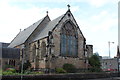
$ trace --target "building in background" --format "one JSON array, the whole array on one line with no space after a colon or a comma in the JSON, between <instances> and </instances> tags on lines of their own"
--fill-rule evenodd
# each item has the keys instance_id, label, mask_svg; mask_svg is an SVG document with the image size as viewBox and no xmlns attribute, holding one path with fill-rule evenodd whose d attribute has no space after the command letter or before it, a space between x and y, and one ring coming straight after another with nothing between
<instances>
[{"instance_id":1,"label":"building in background","mask_svg":"<svg viewBox=\"0 0 120 80\"><path fill-rule=\"evenodd\" d=\"M117 53L116 57L112 58L107 57L103 57L101 60L101 67L103 71L120 71L120 57L119 46L117 46Z\"/></svg>"},{"instance_id":2,"label":"building in background","mask_svg":"<svg viewBox=\"0 0 120 80\"><path fill-rule=\"evenodd\" d=\"M9 66L16 68L17 68L20 63L19 60L20 62L20 49L16 48L8 48L9 43L4 43L0 42L0 68L3 69L7 68L8 66L11 67Z\"/></svg>"},{"instance_id":3,"label":"building in background","mask_svg":"<svg viewBox=\"0 0 120 80\"><path fill-rule=\"evenodd\" d=\"M118 63L118 71L120 71L120 53L119 49L120 49L118 45L117 47L117 56L116 56Z\"/></svg>"},{"instance_id":4,"label":"building in background","mask_svg":"<svg viewBox=\"0 0 120 80\"><path fill-rule=\"evenodd\" d=\"M102 59L101 62L101 67L103 71L118 71L118 62L117 58L113 58L109 59Z\"/></svg>"}]
</instances>

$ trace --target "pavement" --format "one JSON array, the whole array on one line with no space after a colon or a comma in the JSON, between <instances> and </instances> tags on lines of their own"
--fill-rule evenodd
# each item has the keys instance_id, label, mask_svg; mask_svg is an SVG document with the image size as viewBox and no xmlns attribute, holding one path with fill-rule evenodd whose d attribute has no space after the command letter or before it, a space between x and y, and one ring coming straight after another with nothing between
<instances>
[{"instance_id":1,"label":"pavement","mask_svg":"<svg viewBox=\"0 0 120 80\"><path fill-rule=\"evenodd\" d=\"M90 80L120 80L120 77L112 77L110 78L106 78L94 79L87 79Z\"/></svg>"}]
</instances>

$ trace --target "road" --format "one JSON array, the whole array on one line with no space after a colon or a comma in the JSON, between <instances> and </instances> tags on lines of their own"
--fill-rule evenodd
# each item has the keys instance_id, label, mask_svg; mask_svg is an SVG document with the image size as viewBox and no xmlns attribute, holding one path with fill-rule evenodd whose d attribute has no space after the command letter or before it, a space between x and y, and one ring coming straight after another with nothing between
<instances>
[{"instance_id":1,"label":"road","mask_svg":"<svg viewBox=\"0 0 120 80\"><path fill-rule=\"evenodd\" d=\"M120 80L120 77L114 77L112 78L107 78L95 79L87 79L90 80Z\"/></svg>"}]
</instances>

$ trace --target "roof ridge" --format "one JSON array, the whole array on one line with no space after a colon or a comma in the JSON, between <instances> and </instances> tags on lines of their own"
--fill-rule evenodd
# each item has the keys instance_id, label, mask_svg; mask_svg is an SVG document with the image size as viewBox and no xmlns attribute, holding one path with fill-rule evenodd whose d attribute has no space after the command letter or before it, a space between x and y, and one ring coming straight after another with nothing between
<instances>
[{"instance_id":1,"label":"roof ridge","mask_svg":"<svg viewBox=\"0 0 120 80\"><path fill-rule=\"evenodd\" d=\"M70 9L68 9L65 14L61 15L62 17L61 18L52 30L53 31L60 22L69 11L71 13ZM59 17L60 17L60 16L59 15Z\"/></svg>"},{"instance_id":2,"label":"roof ridge","mask_svg":"<svg viewBox=\"0 0 120 80\"><path fill-rule=\"evenodd\" d=\"M40 24L48 17L50 21L51 21L48 15L46 15L43 19L39 24L38 26L37 24L37 26L31 34L30 36L29 34L29 36L26 40L27 42L28 39L36 29L37 29ZM49 24L49 23L50 22L46 23ZM43 30L45 28L44 26Z\"/></svg>"},{"instance_id":3,"label":"roof ridge","mask_svg":"<svg viewBox=\"0 0 120 80\"><path fill-rule=\"evenodd\" d=\"M14 37L14 38L10 43L8 47L10 46L10 45L20 33L21 31Z\"/></svg>"},{"instance_id":4,"label":"roof ridge","mask_svg":"<svg viewBox=\"0 0 120 80\"><path fill-rule=\"evenodd\" d=\"M38 26L46 17L47 17L49 16L45 16L45 17L39 20L28 27L23 30L24 31L19 32L16 36L11 42L11 44L7 47L14 47L18 45L23 44L30 36ZM22 37L21 41L18 42L18 38L21 38ZM27 33L27 36L23 34Z\"/></svg>"},{"instance_id":5,"label":"roof ridge","mask_svg":"<svg viewBox=\"0 0 120 80\"><path fill-rule=\"evenodd\" d=\"M37 40L45 37L48 36L47 30L48 31L52 31L57 24L59 24L59 21L63 18L65 14L62 15L56 18L51 21L49 21L45 28L44 28L36 38L36 40L35 38L32 42L36 41ZM55 24L54 25L54 23L55 23Z\"/></svg>"}]
</instances>

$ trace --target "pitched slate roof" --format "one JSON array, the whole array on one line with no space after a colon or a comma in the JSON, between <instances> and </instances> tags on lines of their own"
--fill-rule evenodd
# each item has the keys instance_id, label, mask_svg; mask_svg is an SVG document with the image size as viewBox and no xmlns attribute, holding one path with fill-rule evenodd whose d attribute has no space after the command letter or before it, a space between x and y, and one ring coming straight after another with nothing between
<instances>
[{"instance_id":1,"label":"pitched slate roof","mask_svg":"<svg viewBox=\"0 0 120 80\"><path fill-rule=\"evenodd\" d=\"M18 35L13 39L11 43L8 47L14 47L21 44L25 42L32 33L37 27L44 19L44 18L40 20L35 23L22 31L18 33Z\"/></svg>"},{"instance_id":2,"label":"pitched slate roof","mask_svg":"<svg viewBox=\"0 0 120 80\"><path fill-rule=\"evenodd\" d=\"M45 28L43 29L39 35L37 35L35 39L32 40L35 41L45 37L48 36L48 32L51 31L52 31L53 28L57 25L64 15L62 15L57 18L49 22Z\"/></svg>"},{"instance_id":3,"label":"pitched slate roof","mask_svg":"<svg viewBox=\"0 0 120 80\"><path fill-rule=\"evenodd\" d=\"M44 19L44 18L40 20L29 27L20 32L13 40L9 46L7 47L12 47L12 48L25 42L28 38L38 26ZM61 15L61 16L49 22L45 28L41 31L38 32L40 32L32 41L32 42L38 40L47 36L48 36L48 32L52 30L55 26L56 25L58 24L61 19L64 15Z\"/></svg>"},{"instance_id":4,"label":"pitched slate roof","mask_svg":"<svg viewBox=\"0 0 120 80\"><path fill-rule=\"evenodd\" d=\"M14 47L18 45L23 44L29 37L33 32L34 34L35 29L39 26L37 25L42 26L44 25L38 25L46 18L44 18L40 20L29 27L22 31L16 36L8 47ZM45 23L47 24L44 28L43 27L41 31L39 31L37 35L36 34L34 39L29 42L31 42L35 41L48 36L48 32L53 30L56 26L56 25L60 24L59 23L62 19L67 13L67 12L71 12L70 11L69 9L66 13L53 20L48 22L49 23Z\"/></svg>"}]
</instances>

